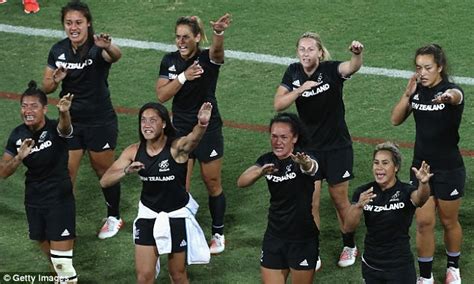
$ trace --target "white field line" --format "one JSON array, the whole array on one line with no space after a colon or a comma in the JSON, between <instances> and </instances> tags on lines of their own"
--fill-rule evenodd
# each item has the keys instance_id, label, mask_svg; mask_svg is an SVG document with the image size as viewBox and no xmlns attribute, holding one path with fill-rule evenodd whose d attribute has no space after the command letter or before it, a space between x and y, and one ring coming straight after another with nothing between
<instances>
[{"instance_id":1,"label":"white field line","mask_svg":"<svg viewBox=\"0 0 474 284\"><path fill-rule=\"evenodd\" d=\"M244 60L265 63L269 63L283 65L288 65L296 60L295 58L274 56L274 55L261 54L250 52L245 52L229 50L226 50L226 57L240 60ZM63 31L16 26L0 24L0 32L20 34L31 36L39 36L55 38L64 38L65 36ZM113 38L114 42L121 47L127 47L143 49L149 49L167 52L175 51L176 49L175 45L167 44L156 42L144 41L120 38ZM384 76L398 78L408 78L414 73L411 71L363 66L358 73L362 74ZM459 84L474 85L474 78L458 76L452 76L452 79Z\"/></svg>"}]
</instances>

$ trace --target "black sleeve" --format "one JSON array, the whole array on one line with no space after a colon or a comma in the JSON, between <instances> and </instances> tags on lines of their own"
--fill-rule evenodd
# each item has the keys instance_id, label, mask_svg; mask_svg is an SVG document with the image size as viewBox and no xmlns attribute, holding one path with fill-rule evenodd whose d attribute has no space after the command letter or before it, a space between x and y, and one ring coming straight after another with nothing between
<instances>
[{"instance_id":1,"label":"black sleeve","mask_svg":"<svg viewBox=\"0 0 474 284\"><path fill-rule=\"evenodd\" d=\"M168 54L164 56L160 64L159 73L159 78L162 78L169 79L168 73L169 73L168 69L170 66L169 61L170 61L169 57L170 58L169 54Z\"/></svg>"},{"instance_id":2,"label":"black sleeve","mask_svg":"<svg viewBox=\"0 0 474 284\"><path fill-rule=\"evenodd\" d=\"M7 144L5 148L5 153L7 153L13 156L13 157L17 155L18 153L15 139L13 138L15 137L14 133L15 129L10 135L9 140L8 138Z\"/></svg>"},{"instance_id":3,"label":"black sleeve","mask_svg":"<svg viewBox=\"0 0 474 284\"><path fill-rule=\"evenodd\" d=\"M280 85L284 87L290 91L290 93L293 89L292 84L293 81L292 76L292 65L289 65L284 74Z\"/></svg>"}]
</instances>

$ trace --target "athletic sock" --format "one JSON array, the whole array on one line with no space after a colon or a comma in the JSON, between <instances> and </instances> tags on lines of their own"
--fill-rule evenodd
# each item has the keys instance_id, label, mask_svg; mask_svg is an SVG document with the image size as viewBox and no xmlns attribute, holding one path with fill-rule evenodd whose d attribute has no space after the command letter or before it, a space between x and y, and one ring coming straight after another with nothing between
<instances>
[{"instance_id":1,"label":"athletic sock","mask_svg":"<svg viewBox=\"0 0 474 284\"><path fill-rule=\"evenodd\" d=\"M419 271L420 269L420 276L427 279L431 278L432 271L433 257L418 257Z\"/></svg>"},{"instance_id":2,"label":"athletic sock","mask_svg":"<svg viewBox=\"0 0 474 284\"><path fill-rule=\"evenodd\" d=\"M343 246L353 248L355 247L355 232L341 233L343 242Z\"/></svg>"},{"instance_id":3,"label":"athletic sock","mask_svg":"<svg viewBox=\"0 0 474 284\"><path fill-rule=\"evenodd\" d=\"M107 208L107 216L113 216L117 218L118 220L120 217L120 213L119 209L120 197L121 190L120 189L120 183L118 183L114 185L106 188L102 188L102 191L106 202Z\"/></svg>"},{"instance_id":4,"label":"athletic sock","mask_svg":"<svg viewBox=\"0 0 474 284\"><path fill-rule=\"evenodd\" d=\"M459 268L459 263L458 265L461 252L446 252L447 254L447 268L451 267L458 268Z\"/></svg>"},{"instance_id":5,"label":"athletic sock","mask_svg":"<svg viewBox=\"0 0 474 284\"><path fill-rule=\"evenodd\" d=\"M225 196L223 191L220 195L213 197L214 196L209 196L209 208L212 220L212 236L216 233L223 235L224 225L224 217L226 206L226 201Z\"/></svg>"}]
</instances>

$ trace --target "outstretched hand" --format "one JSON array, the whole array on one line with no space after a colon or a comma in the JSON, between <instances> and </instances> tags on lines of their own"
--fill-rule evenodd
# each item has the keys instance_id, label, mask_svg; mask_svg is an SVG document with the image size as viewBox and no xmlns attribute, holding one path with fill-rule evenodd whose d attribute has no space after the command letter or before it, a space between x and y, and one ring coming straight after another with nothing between
<instances>
[{"instance_id":1,"label":"outstretched hand","mask_svg":"<svg viewBox=\"0 0 474 284\"><path fill-rule=\"evenodd\" d=\"M102 33L98 35L94 35L94 44L99 47L102 48L106 49L110 47L112 40L110 35L105 33Z\"/></svg>"},{"instance_id":2,"label":"outstretched hand","mask_svg":"<svg viewBox=\"0 0 474 284\"><path fill-rule=\"evenodd\" d=\"M354 39L349 47L349 49L353 54L357 55L361 54L364 48L363 44L358 41L355 41Z\"/></svg>"},{"instance_id":3,"label":"outstretched hand","mask_svg":"<svg viewBox=\"0 0 474 284\"><path fill-rule=\"evenodd\" d=\"M69 93L68 94L62 97L59 101L57 105L58 108L60 112L65 112L69 111L71 106L74 95Z\"/></svg>"},{"instance_id":4,"label":"outstretched hand","mask_svg":"<svg viewBox=\"0 0 474 284\"><path fill-rule=\"evenodd\" d=\"M310 169L312 165L312 161L311 157L303 152L303 153L298 152L295 154L291 153L290 156L293 161L298 164L302 166L303 168Z\"/></svg>"},{"instance_id":5,"label":"outstretched hand","mask_svg":"<svg viewBox=\"0 0 474 284\"><path fill-rule=\"evenodd\" d=\"M230 25L230 24L232 21L231 15L228 13L226 13L226 14L220 17L216 22L212 21L210 21L210 23L212 27L213 30L218 33L225 31Z\"/></svg>"},{"instance_id":6,"label":"outstretched hand","mask_svg":"<svg viewBox=\"0 0 474 284\"><path fill-rule=\"evenodd\" d=\"M22 160L27 157L30 153L35 144L33 139L29 138L26 138L22 143L18 151L18 155L20 159L21 160Z\"/></svg>"},{"instance_id":7,"label":"outstretched hand","mask_svg":"<svg viewBox=\"0 0 474 284\"><path fill-rule=\"evenodd\" d=\"M373 186L366 191L362 192L359 197L359 200L356 205L358 208L362 209L364 206L373 201L373 198L377 197L375 196L377 195L373 193Z\"/></svg>"},{"instance_id":8,"label":"outstretched hand","mask_svg":"<svg viewBox=\"0 0 474 284\"><path fill-rule=\"evenodd\" d=\"M415 173L416 177L420 183L424 184L428 183L430 179L434 174L432 173L430 173L430 166L424 161L423 161L419 169L416 169L416 167L412 167L412 171Z\"/></svg>"},{"instance_id":9,"label":"outstretched hand","mask_svg":"<svg viewBox=\"0 0 474 284\"><path fill-rule=\"evenodd\" d=\"M201 107L198 114L198 124L201 126L207 126L210 120L212 111L212 104L209 102L205 102Z\"/></svg>"},{"instance_id":10,"label":"outstretched hand","mask_svg":"<svg viewBox=\"0 0 474 284\"><path fill-rule=\"evenodd\" d=\"M440 104L443 103L452 104L454 96L447 91L442 94L436 97L431 101L434 103Z\"/></svg>"}]
</instances>

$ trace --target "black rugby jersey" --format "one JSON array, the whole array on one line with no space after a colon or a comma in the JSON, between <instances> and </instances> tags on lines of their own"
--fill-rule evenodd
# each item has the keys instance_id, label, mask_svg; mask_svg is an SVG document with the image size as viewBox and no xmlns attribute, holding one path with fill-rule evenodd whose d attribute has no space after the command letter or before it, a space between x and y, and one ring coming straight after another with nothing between
<instances>
[{"instance_id":1,"label":"black rugby jersey","mask_svg":"<svg viewBox=\"0 0 474 284\"><path fill-rule=\"evenodd\" d=\"M177 76L184 71L197 60L204 71L200 78L185 82L185 83L174 97L172 102L173 124L177 129L180 135L187 135L197 123L197 115L201 107L204 102L209 102L213 105L210 123L206 131L213 131L222 127L222 121L218 109L217 101L215 95L220 66L220 64L212 62L209 56L209 49L204 49L197 52L195 56L185 61L180 55L178 51L166 54L162 59L159 72L159 77L171 80L177 79Z\"/></svg>"},{"instance_id":2,"label":"black rugby jersey","mask_svg":"<svg viewBox=\"0 0 474 284\"><path fill-rule=\"evenodd\" d=\"M27 138L33 139L35 144L31 152L22 162L27 168L25 175L25 204L32 207L44 208L59 204L64 201L73 200L72 185L68 171L68 150L67 141L59 135L57 128L58 122L53 120L46 119L46 123L43 128L33 133L25 124L18 125L11 133L7 143L5 152L13 156L17 155L22 142Z\"/></svg>"},{"instance_id":3,"label":"black rugby jersey","mask_svg":"<svg viewBox=\"0 0 474 284\"><path fill-rule=\"evenodd\" d=\"M354 204L358 202L361 193L373 186L373 193L377 195L372 202L364 206L363 212L367 230L364 243L365 247L363 257L367 264L377 269L386 270L395 269L413 263L413 256L410 247L410 240L409 231L416 208L411 201L411 194L416 188L406 183L401 182L397 180L396 184L391 188L382 191L376 182L372 182L361 186L356 189L351 200Z\"/></svg>"},{"instance_id":4,"label":"black rugby jersey","mask_svg":"<svg viewBox=\"0 0 474 284\"><path fill-rule=\"evenodd\" d=\"M70 40L66 38L53 45L49 53L48 62L49 67L55 69L62 66L68 69L67 76L62 80L60 98L69 93L74 94L74 102L71 106L70 112L73 123L88 126L97 126L110 124L117 118L111 102L108 84L108 77L111 66L102 56L103 49L93 44L87 51L79 50L75 54L72 48ZM87 48L86 44L81 48Z\"/></svg>"},{"instance_id":5,"label":"black rugby jersey","mask_svg":"<svg viewBox=\"0 0 474 284\"><path fill-rule=\"evenodd\" d=\"M352 144L350 135L345 120L345 108L343 100L343 84L346 79L341 77L338 67L341 62L337 61L322 61L311 76L307 76L301 63L297 62L289 65L281 81L281 86L285 87L290 92L299 87L309 80L317 82L319 84L310 90L305 91L302 95L297 98L295 102L299 116L305 125L310 137L309 149L321 151L343 148Z\"/></svg>"},{"instance_id":6,"label":"black rugby jersey","mask_svg":"<svg viewBox=\"0 0 474 284\"><path fill-rule=\"evenodd\" d=\"M416 136L414 154L414 164L421 165L421 161L425 160L430 165L432 169L452 169L465 166L464 165L458 146L459 138L459 129L463 112L465 99L464 94L461 88L453 83L447 81L443 81L432 88L428 88L418 84L415 92L410 98L410 105L412 109L416 125ZM448 89L456 89L462 92L464 97L462 103L458 105L444 104L437 104L430 101L436 97L444 93Z\"/></svg>"},{"instance_id":7,"label":"black rugby jersey","mask_svg":"<svg viewBox=\"0 0 474 284\"><path fill-rule=\"evenodd\" d=\"M257 159L256 164L261 167L266 164L273 163L278 170L277 172L265 176L271 197L268 218L267 232L274 236L284 240L301 241L314 238L319 232L314 222L312 212L312 197L314 189L315 178L301 172L300 166L289 157L283 160L279 160L271 151L261 156Z\"/></svg>"},{"instance_id":8,"label":"black rugby jersey","mask_svg":"<svg viewBox=\"0 0 474 284\"><path fill-rule=\"evenodd\" d=\"M146 152L146 144L141 142L134 161L139 161L143 163L145 168L139 171L138 173L142 182L141 202L146 206L156 212L170 212L183 207L188 203L189 195L186 191L185 184L186 180L187 162L180 164L175 161L171 154L169 144L166 145L160 153L152 157Z\"/></svg>"}]
</instances>

